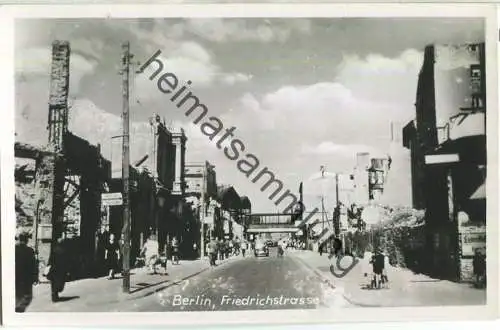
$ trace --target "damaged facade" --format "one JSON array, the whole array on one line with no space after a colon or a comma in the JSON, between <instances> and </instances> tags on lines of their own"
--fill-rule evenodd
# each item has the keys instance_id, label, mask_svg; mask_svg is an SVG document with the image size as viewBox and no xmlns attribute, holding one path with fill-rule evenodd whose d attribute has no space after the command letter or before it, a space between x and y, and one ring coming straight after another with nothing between
<instances>
[{"instance_id":1,"label":"damaged facade","mask_svg":"<svg viewBox=\"0 0 500 330\"><path fill-rule=\"evenodd\" d=\"M486 91L485 50L484 43L471 45L449 46L432 45L425 49L424 60L418 82L416 108L416 119L407 124L403 130L404 147L411 149L413 206L417 209L425 209L426 245L424 267L433 276L452 280L465 281L472 279L472 258L477 248L486 254L486 196L485 192L486 174Z\"/></svg>"},{"instance_id":2,"label":"damaged facade","mask_svg":"<svg viewBox=\"0 0 500 330\"><path fill-rule=\"evenodd\" d=\"M72 255L69 271L72 278L95 276L102 270L99 240L103 229L107 229L118 239L122 238L123 222L123 208L120 202L112 202L103 196L124 192L121 171L113 171L111 162L102 156L100 145L93 145L68 130L68 109L70 47L68 42L55 41L52 48L52 62L48 119L48 141L44 147L29 146L18 141L15 145L15 156L18 164L15 171L17 228L32 232L33 243L42 268L47 262L54 242L61 237ZM167 128L164 120L154 114L150 121L152 147L143 158L130 166L131 260L133 266L145 241L153 234L157 237L161 253L170 254L169 247L174 237L178 238L181 257L196 257L193 246L200 243L201 236L200 213L189 198L202 192L196 185L204 181L205 205L205 220L213 219L211 228L206 228L206 243L211 237L232 238L233 221L243 228L242 212L250 212L251 205L248 199L241 200L233 187L217 188L214 166L203 162L204 174L201 182L189 171L197 167L186 166L185 159L187 137L182 129Z\"/></svg>"},{"instance_id":3,"label":"damaged facade","mask_svg":"<svg viewBox=\"0 0 500 330\"><path fill-rule=\"evenodd\" d=\"M122 228L122 215L121 206L110 206L102 205L102 194L122 190L121 179L111 177L111 162L102 157L99 145L95 146L68 131L68 108L67 104L69 81L70 43L57 41L53 43L48 123L48 144L43 147L36 147L19 142L15 143L16 171L16 204L17 226L20 230L31 232L34 246L38 254L41 268L47 263L53 243L59 238L63 238L65 243L74 256L70 271L72 278L91 276L98 267L97 244L98 231L105 226L119 238ZM163 240L183 232L184 224L182 211L187 207L183 201L183 159L186 139L184 133L169 133L164 127L158 129L152 138L156 137L155 152L149 156L157 161L154 173L146 168L141 170L135 167L131 167L132 258L136 257L144 240L155 230Z\"/></svg>"}]
</instances>

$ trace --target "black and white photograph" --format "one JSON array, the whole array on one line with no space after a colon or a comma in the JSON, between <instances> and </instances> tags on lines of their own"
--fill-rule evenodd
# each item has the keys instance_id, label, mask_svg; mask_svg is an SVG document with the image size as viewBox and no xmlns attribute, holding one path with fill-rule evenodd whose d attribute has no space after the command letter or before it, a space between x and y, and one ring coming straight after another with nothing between
<instances>
[{"instance_id":1,"label":"black and white photograph","mask_svg":"<svg viewBox=\"0 0 500 330\"><path fill-rule=\"evenodd\" d=\"M493 185L487 167L496 156L497 128L486 123L492 112L497 117L497 104L492 101L488 67L497 68L497 55L488 57L486 11L477 10L478 14L435 17L314 15L266 16L265 10L255 17L212 15L123 17L110 15L39 17L16 17L13 21L13 136L6 148L14 148L9 177L2 174L2 199L8 198L12 211L2 209L2 228L9 221L9 230L2 230L2 265L14 278L2 288L15 288L15 304L8 306L17 319L40 313L71 313L133 313L156 312L188 318L195 312L289 312L296 320L310 312L354 317L386 308L460 307L487 308L487 289L499 279L486 276L495 252L487 249L487 234L499 219L487 203L487 183ZM13 255L5 258L6 244Z\"/></svg>"}]
</instances>

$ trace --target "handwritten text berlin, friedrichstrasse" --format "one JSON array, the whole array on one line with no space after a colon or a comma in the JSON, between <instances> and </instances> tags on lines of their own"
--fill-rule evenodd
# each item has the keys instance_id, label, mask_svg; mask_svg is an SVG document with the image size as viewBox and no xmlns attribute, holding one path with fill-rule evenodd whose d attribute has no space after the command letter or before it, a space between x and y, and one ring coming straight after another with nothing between
<instances>
[{"instance_id":1,"label":"handwritten text berlin, friedrichstrasse","mask_svg":"<svg viewBox=\"0 0 500 330\"><path fill-rule=\"evenodd\" d=\"M258 294L255 296L234 296L224 295L216 301L212 298L201 295L190 297L184 297L180 295L175 295L172 300L172 306L203 306L212 307L218 304L222 306L272 306L295 305L305 306L310 305L314 305L316 306L320 304L320 299L316 297L287 297L282 295L275 297L267 295L268 296L262 296Z\"/></svg>"}]
</instances>

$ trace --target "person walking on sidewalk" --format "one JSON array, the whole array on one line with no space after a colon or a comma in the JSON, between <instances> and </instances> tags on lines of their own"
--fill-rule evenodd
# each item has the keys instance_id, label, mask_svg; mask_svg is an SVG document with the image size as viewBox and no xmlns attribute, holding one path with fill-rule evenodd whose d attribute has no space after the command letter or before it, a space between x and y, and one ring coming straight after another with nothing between
<instances>
[{"instance_id":1,"label":"person walking on sidewalk","mask_svg":"<svg viewBox=\"0 0 500 330\"><path fill-rule=\"evenodd\" d=\"M150 270L153 274L156 274L156 265L158 264L159 260L159 245L155 235L153 233L147 240L142 249L141 254L144 255L145 260L145 264Z\"/></svg>"},{"instance_id":2,"label":"person walking on sidewalk","mask_svg":"<svg viewBox=\"0 0 500 330\"><path fill-rule=\"evenodd\" d=\"M210 266L214 267L216 266L217 252L217 243L214 238L208 243L207 248L207 250L209 258Z\"/></svg>"},{"instance_id":3,"label":"person walking on sidewalk","mask_svg":"<svg viewBox=\"0 0 500 330\"><path fill-rule=\"evenodd\" d=\"M225 259L228 259L230 255L232 247L232 243L229 240L225 240L224 243L224 249Z\"/></svg>"},{"instance_id":4,"label":"person walking on sidewalk","mask_svg":"<svg viewBox=\"0 0 500 330\"><path fill-rule=\"evenodd\" d=\"M198 257L198 247L196 242L193 242L192 251L193 255L193 259L197 259Z\"/></svg>"},{"instance_id":5,"label":"person walking on sidewalk","mask_svg":"<svg viewBox=\"0 0 500 330\"><path fill-rule=\"evenodd\" d=\"M95 276L98 277L102 276L107 273L105 258L105 252L107 243L109 239L110 234L107 226L103 226L98 236L97 245L96 272Z\"/></svg>"},{"instance_id":6,"label":"person walking on sidewalk","mask_svg":"<svg viewBox=\"0 0 500 330\"><path fill-rule=\"evenodd\" d=\"M334 253L337 258L337 259L342 257L343 247L342 242L339 238L335 238L334 243Z\"/></svg>"},{"instance_id":7,"label":"person walking on sidewalk","mask_svg":"<svg viewBox=\"0 0 500 330\"><path fill-rule=\"evenodd\" d=\"M120 248L118 243L115 239L115 234L110 234L109 240L107 246L106 244L105 256L108 272L108 279L110 280L115 278L115 274L119 267L118 263L120 259Z\"/></svg>"},{"instance_id":8,"label":"person walking on sidewalk","mask_svg":"<svg viewBox=\"0 0 500 330\"><path fill-rule=\"evenodd\" d=\"M218 247L220 260L224 260L226 258L225 247L226 249L226 244L225 239L221 239L219 242L219 246Z\"/></svg>"},{"instance_id":9,"label":"person walking on sidewalk","mask_svg":"<svg viewBox=\"0 0 500 330\"><path fill-rule=\"evenodd\" d=\"M31 302L33 298L33 284L38 284L38 265L34 250L28 246L29 234L24 232L24 233L19 234L18 243L15 247L15 282L16 304L15 312L24 312Z\"/></svg>"},{"instance_id":10,"label":"person walking on sidewalk","mask_svg":"<svg viewBox=\"0 0 500 330\"><path fill-rule=\"evenodd\" d=\"M60 300L59 295L64 289L68 274L68 270L67 266L69 262L68 258L68 254L66 250L63 245L63 240L60 236L54 245L49 258L48 265L48 269L46 277L51 283L51 297L53 302L56 302Z\"/></svg>"},{"instance_id":11,"label":"person walking on sidewalk","mask_svg":"<svg viewBox=\"0 0 500 330\"><path fill-rule=\"evenodd\" d=\"M325 243L321 243L319 246L319 253L321 257L323 253L325 248Z\"/></svg>"},{"instance_id":12,"label":"person walking on sidewalk","mask_svg":"<svg viewBox=\"0 0 500 330\"><path fill-rule=\"evenodd\" d=\"M486 285L486 281L485 277L486 273L486 263L485 256L481 253L480 249L476 249L475 252L473 259L473 272L475 276L475 281L474 285L478 288L482 288Z\"/></svg>"},{"instance_id":13,"label":"person walking on sidewalk","mask_svg":"<svg viewBox=\"0 0 500 330\"><path fill-rule=\"evenodd\" d=\"M177 237L174 237L172 241L172 264L174 264L178 265L179 263L179 243Z\"/></svg>"},{"instance_id":14,"label":"person walking on sidewalk","mask_svg":"<svg viewBox=\"0 0 500 330\"><path fill-rule=\"evenodd\" d=\"M373 271L373 275L371 285L372 288L375 288L380 289L382 284L385 265L385 257L381 250L377 249L375 254L372 256L372 260L370 262L372 265Z\"/></svg>"},{"instance_id":15,"label":"person walking on sidewalk","mask_svg":"<svg viewBox=\"0 0 500 330\"><path fill-rule=\"evenodd\" d=\"M240 254L241 248L241 243L238 237L237 236L233 242L234 250L233 254L237 256Z\"/></svg>"}]
</instances>

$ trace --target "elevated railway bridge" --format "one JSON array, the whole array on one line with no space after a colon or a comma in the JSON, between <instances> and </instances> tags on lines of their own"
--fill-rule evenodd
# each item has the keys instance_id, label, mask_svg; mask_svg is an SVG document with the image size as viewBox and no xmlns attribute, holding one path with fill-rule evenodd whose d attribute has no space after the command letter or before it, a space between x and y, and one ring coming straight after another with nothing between
<instances>
[{"instance_id":1,"label":"elevated railway bridge","mask_svg":"<svg viewBox=\"0 0 500 330\"><path fill-rule=\"evenodd\" d=\"M247 228L246 232L250 234L271 233L297 233L302 230L301 221L297 220L297 215L292 213L253 213L248 215L247 222Z\"/></svg>"}]
</instances>

